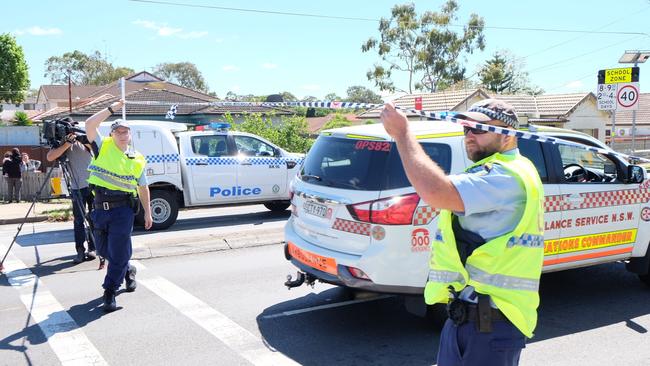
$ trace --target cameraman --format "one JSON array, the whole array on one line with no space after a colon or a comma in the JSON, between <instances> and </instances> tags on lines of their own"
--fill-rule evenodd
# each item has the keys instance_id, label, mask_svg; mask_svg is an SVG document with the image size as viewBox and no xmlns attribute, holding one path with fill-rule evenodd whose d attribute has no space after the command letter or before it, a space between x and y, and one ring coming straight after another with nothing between
<instances>
[{"instance_id":1,"label":"cameraman","mask_svg":"<svg viewBox=\"0 0 650 366\"><path fill-rule=\"evenodd\" d=\"M88 238L88 252L85 251L84 243L86 236L84 225L84 216L86 211L91 212L93 205L93 198L87 181L89 177L89 173L87 168L91 161L92 157L91 152L92 150L89 144L84 144L78 140L76 133L69 133L58 147L50 149L46 156L47 161L52 162L64 155L67 158L69 171L71 178L69 183L71 188L71 195L73 203L74 230L75 244L77 254L73 261L76 265L86 260L92 260L96 258L95 247L91 237ZM85 140L80 137L79 140Z\"/></svg>"}]
</instances>

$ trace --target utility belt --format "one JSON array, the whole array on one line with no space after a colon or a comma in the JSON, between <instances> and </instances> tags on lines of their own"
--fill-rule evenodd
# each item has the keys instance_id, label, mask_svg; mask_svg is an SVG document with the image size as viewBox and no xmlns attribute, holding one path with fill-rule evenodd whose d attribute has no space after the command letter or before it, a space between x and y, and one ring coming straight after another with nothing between
<instances>
[{"instance_id":1,"label":"utility belt","mask_svg":"<svg viewBox=\"0 0 650 366\"><path fill-rule=\"evenodd\" d=\"M446 306L447 314L450 319L457 327L470 321L476 322L480 333L488 333L492 331L492 321L508 321L507 317L498 309L492 308L490 304L490 298L488 295L478 294L478 303L474 304L460 299L457 292L450 286L450 291L453 297Z\"/></svg>"},{"instance_id":2,"label":"utility belt","mask_svg":"<svg viewBox=\"0 0 650 366\"><path fill-rule=\"evenodd\" d=\"M139 208L139 202L136 196L135 196L130 193L122 191L107 189L107 188L95 185L89 185L94 194L94 198L93 205L95 209L108 211L114 208L125 206L129 206L136 214Z\"/></svg>"}]
</instances>

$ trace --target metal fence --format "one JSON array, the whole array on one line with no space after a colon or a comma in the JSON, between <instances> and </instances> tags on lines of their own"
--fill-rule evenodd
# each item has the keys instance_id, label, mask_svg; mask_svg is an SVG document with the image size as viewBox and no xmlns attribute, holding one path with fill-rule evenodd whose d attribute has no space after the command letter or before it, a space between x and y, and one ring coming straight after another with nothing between
<instances>
[{"instance_id":1,"label":"metal fence","mask_svg":"<svg viewBox=\"0 0 650 366\"><path fill-rule=\"evenodd\" d=\"M29 201L34 199L46 178L48 173L36 172L22 172L22 183L20 191L21 200ZM43 189L40 193L39 199L44 200L62 196L60 195L54 195L52 180L51 178L58 178L59 176L56 170L51 175L49 181L44 185ZM7 201L9 198L7 179L3 176L0 180L0 196L3 201ZM64 193L57 189L58 193ZM56 180L54 183L58 183Z\"/></svg>"}]
</instances>

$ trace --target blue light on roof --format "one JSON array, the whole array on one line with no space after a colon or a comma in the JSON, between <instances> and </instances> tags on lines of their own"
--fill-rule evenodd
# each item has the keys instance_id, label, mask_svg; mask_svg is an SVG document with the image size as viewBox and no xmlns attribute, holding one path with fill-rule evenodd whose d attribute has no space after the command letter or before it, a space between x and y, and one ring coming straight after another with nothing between
<instances>
[{"instance_id":1,"label":"blue light on roof","mask_svg":"<svg viewBox=\"0 0 650 366\"><path fill-rule=\"evenodd\" d=\"M228 129L232 126L228 123L213 122L209 124L209 128L211 129L220 130Z\"/></svg>"}]
</instances>

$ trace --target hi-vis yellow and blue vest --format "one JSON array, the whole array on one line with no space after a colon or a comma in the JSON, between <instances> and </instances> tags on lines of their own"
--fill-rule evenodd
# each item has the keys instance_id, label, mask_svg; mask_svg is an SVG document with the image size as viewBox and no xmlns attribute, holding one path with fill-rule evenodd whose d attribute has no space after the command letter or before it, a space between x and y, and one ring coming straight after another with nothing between
<instances>
[{"instance_id":1,"label":"hi-vis yellow and blue vest","mask_svg":"<svg viewBox=\"0 0 650 366\"><path fill-rule=\"evenodd\" d=\"M469 170L477 165L492 164L500 165L520 182L525 188L526 202L521 219L512 231L492 239L475 249L463 265L459 256L452 226L452 211L442 210L439 217L437 233L432 245L429 276L424 295L427 304L447 303L449 298L448 286L452 285L457 292L469 285L473 286L476 292L488 295L509 320L527 337L532 337L537 321L537 308L539 304L538 290L543 260L543 187L536 169L530 161L519 154L512 155L497 153L474 164Z\"/></svg>"},{"instance_id":2,"label":"hi-vis yellow and blue vest","mask_svg":"<svg viewBox=\"0 0 650 366\"><path fill-rule=\"evenodd\" d=\"M112 137L107 137L102 140L102 144L98 156L92 160L88 168L90 175L87 183L113 190L117 190L136 194L137 190L137 182L145 167L146 161L143 155L136 152L134 159L130 159L116 145Z\"/></svg>"}]
</instances>

